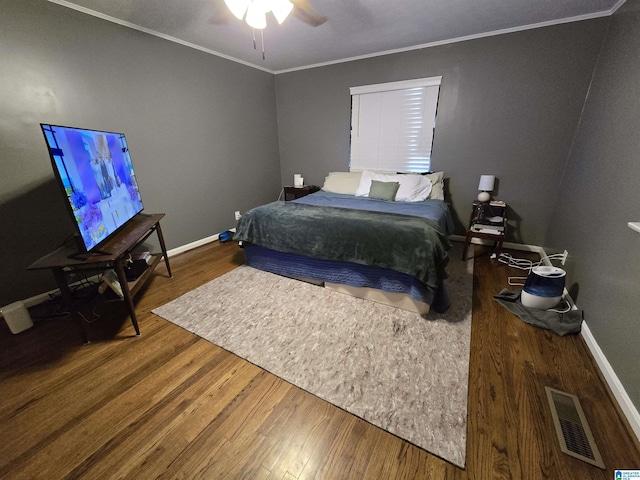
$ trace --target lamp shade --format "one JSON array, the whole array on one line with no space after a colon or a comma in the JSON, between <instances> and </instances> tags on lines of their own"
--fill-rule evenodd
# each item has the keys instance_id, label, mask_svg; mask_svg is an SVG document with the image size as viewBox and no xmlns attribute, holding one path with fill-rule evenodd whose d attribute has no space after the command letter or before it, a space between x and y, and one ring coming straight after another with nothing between
<instances>
[{"instance_id":1,"label":"lamp shade","mask_svg":"<svg viewBox=\"0 0 640 480\"><path fill-rule=\"evenodd\" d=\"M481 175L480 181L479 183L478 190L483 191L492 191L494 187L495 177L496 176L490 175Z\"/></svg>"},{"instance_id":2,"label":"lamp shade","mask_svg":"<svg viewBox=\"0 0 640 480\"><path fill-rule=\"evenodd\" d=\"M261 3L256 2L251 2L248 7L246 16L245 20L247 24L253 28L258 30L266 28L266 11L262 9Z\"/></svg>"},{"instance_id":3,"label":"lamp shade","mask_svg":"<svg viewBox=\"0 0 640 480\"><path fill-rule=\"evenodd\" d=\"M243 19L249 5L250 0L224 0L227 6L234 16L241 20Z\"/></svg>"}]
</instances>

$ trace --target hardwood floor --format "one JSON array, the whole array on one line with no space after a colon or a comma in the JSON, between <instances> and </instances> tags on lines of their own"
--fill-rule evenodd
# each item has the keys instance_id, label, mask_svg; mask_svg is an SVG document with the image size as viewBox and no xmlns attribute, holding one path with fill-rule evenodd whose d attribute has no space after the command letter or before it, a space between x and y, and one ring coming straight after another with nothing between
<instances>
[{"instance_id":1,"label":"hardwood floor","mask_svg":"<svg viewBox=\"0 0 640 480\"><path fill-rule=\"evenodd\" d=\"M215 243L171 258L174 279L168 279L162 266L136 300L142 337L137 338L123 308L113 307L85 312L92 344L83 347L75 325L67 318L38 321L34 328L13 336L2 321L0 327L0 478L15 479L195 478L308 479L503 479L613 479L613 469L640 469L640 447L622 419L580 335L562 337L526 324L496 303L491 297L507 285L506 278L515 272L487 257L479 246L475 264L466 469L460 469L305 392L149 312L155 308L232 269L242 262L242 253L234 243ZM560 452L543 386L549 386L578 395L608 470L604 471Z\"/></svg>"}]
</instances>

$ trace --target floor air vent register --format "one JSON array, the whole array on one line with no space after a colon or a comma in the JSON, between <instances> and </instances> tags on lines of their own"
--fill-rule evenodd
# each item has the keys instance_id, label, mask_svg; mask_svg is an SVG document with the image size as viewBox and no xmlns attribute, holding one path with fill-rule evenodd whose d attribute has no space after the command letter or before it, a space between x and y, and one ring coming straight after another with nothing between
<instances>
[{"instance_id":1,"label":"floor air vent register","mask_svg":"<svg viewBox=\"0 0 640 480\"><path fill-rule=\"evenodd\" d=\"M547 387L545 387L556 431L561 449L564 453L605 470L604 463L596 445L578 398L574 395Z\"/></svg>"}]
</instances>

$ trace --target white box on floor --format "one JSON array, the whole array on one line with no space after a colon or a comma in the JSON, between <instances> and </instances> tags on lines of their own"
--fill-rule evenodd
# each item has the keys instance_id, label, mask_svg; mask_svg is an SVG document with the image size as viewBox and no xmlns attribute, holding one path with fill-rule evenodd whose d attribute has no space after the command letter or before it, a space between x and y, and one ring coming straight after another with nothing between
<instances>
[{"instance_id":1,"label":"white box on floor","mask_svg":"<svg viewBox=\"0 0 640 480\"><path fill-rule=\"evenodd\" d=\"M14 335L32 327L33 323L27 309L22 301L18 301L1 308L0 310L9 328Z\"/></svg>"}]
</instances>

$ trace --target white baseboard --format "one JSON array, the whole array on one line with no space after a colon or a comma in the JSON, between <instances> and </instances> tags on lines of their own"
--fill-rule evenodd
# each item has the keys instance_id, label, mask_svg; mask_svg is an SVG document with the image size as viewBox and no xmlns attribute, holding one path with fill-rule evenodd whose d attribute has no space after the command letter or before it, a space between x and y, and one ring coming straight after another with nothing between
<instances>
[{"instance_id":1,"label":"white baseboard","mask_svg":"<svg viewBox=\"0 0 640 480\"><path fill-rule=\"evenodd\" d=\"M587 322L583 320L581 330L581 334L585 342L605 379L636 437L640 442L640 414L638 410L631 400L611 365L596 341L588 326ZM576 304L565 287L564 293L564 297L569 303L572 309L577 309ZM547 257L546 253L544 249L540 247L540 253L541 257ZM548 259L545 263L551 265Z\"/></svg>"},{"instance_id":2,"label":"white baseboard","mask_svg":"<svg viewBox=\"0 0 640 480\"><path fill-rule=\"evenodd\" d=\"M167 251L167 256L170 257L193 249L210 243L219 239L219 233L214 235L210 236L182 246L171 249Z\"/></svg>"},{"instance_id":3,"label":"white baseboard","mask_svg":"<svg viewBox=\"0 0 640 480\"><path fill-rule=\"evenodd\" d=\"M167 256L170 257L182 253L218 240L219 240L219 233L196 241L167 251ZM235 227L228 230L234 232L236 231Z\"/></svg>"},{"instance_id":4,"label":"white baseboard","mask_svg":"<svg viewBox=\"0 0 640 480\"><path fill-rule=\"evenodd\" d=\"M598 345L589 328L586 322L583 321L581 334L607 382L638 440L640 441L640 414L627 393L606 357Z\"/></svg>"},{"instance_id":5,"label":"white baseboard","mask_svg":"<svg viewBox=\"0 0 640 480\"><path fill-rule=\"evenodd\" d=\"M504 242L502 246L504 248L517 250L522 251L526 251L539 253L543 251L541 247L533 245L524 244L508 242ZM493 243L493 241L474 237L470 240L472 244L475 244L491 246ZM450 240L460 242L465 242L466 237L462 235L451 235L449 238Z\"/></svg>"}]
</instances>

